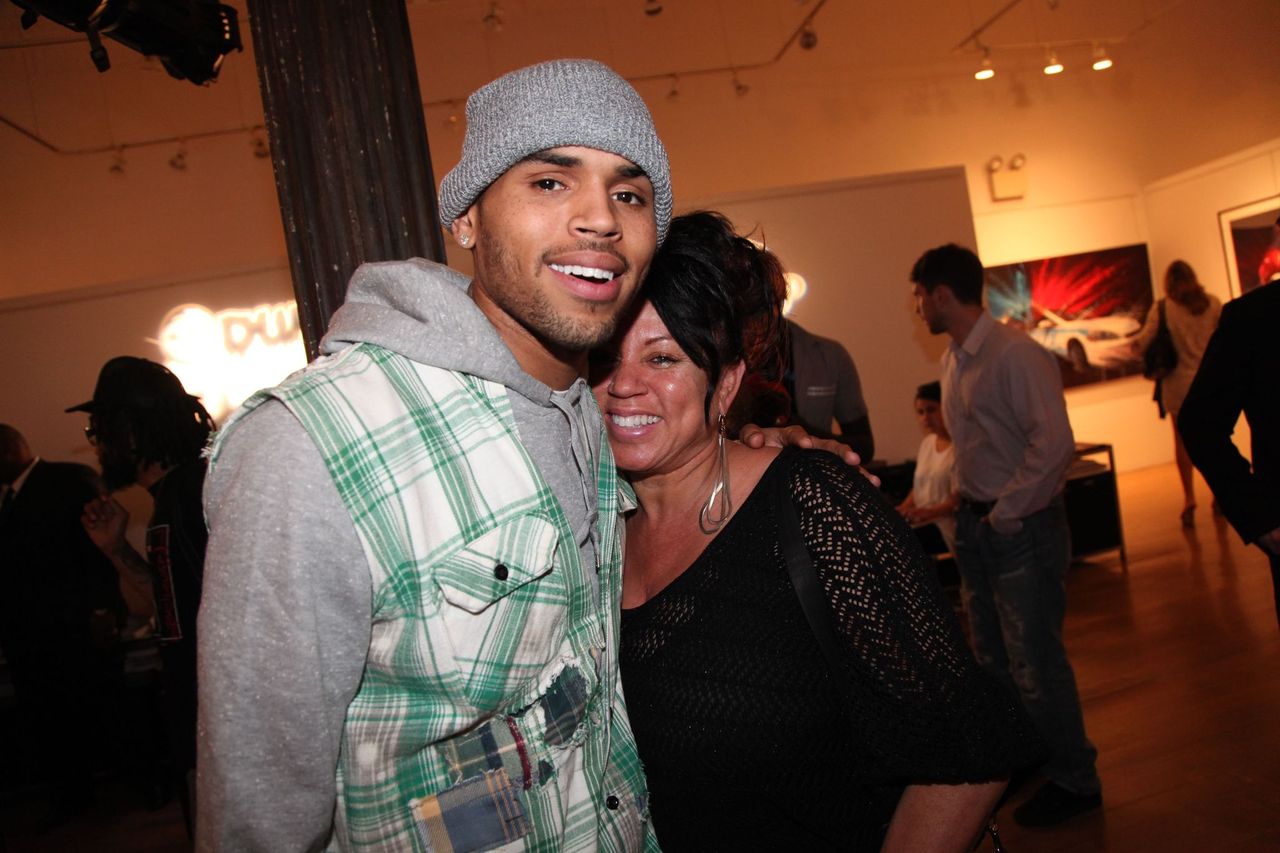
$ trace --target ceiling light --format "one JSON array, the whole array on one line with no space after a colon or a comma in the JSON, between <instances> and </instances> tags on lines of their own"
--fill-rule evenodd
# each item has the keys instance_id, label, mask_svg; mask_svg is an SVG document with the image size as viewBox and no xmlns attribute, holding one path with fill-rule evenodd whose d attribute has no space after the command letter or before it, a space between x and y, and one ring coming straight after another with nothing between
<instances>
[{"instance_id":1,"label":"ceiling light","mask_svg":"<svg viewBox=\"0 0 1280 853\"><path fill-rule=\"evenodd\" d=\"M658 0L646 0L644 7L644 14L648 16L655 16L661 14L663 10L663 4Z\"/></svg>"},{"instance_id":2,"label":"ceiling light","mask_svg":"<svg viewBox=\"0 0 1280 853\"><path fill-rule=\"evenodd\" d=\"M250 145L254 158L265 159L270 156L270 151L268 142L262 129L258 128L252 132Z\"/></svg>"},{"instance_id":3,"label":"ceiling light","mask_svg":"<svg viewBox=\"0 0 1280 853\"><path fill-rule=\"evenodd\" d=\"M482 20L483 25L492 32L501 32L503 28L504 23L501 10L497 2L493 2L490 6L489 10Z\"/></svg>"},{"instance_id":4,"label":"ceiling light","mask_svg":"<svg viewBox=\"0 0 1280 853\"><path fill-rule=\"evenodd\" d=\"M1093 56L1092 69L1096 71L1101 71L1109 69L1114 65L1103 45L1099 45L1094 48Z\"/></svg>"},{"instance_id":5,"label":"ceiling light","mask_svg":"<svg viewBox=\"0 0 1280 853\"><path fill-rule=\"evenodd\" d=\"M113 160L109 168L110 173L122 176L125 172L126 162L124 156L124 147L118 147L113 155Z\"/></svg>"},{"instance_id":6,"label":"ceiling light","mask_svg":"<svg viewBox=\"0 0 1280 853\"><path fill-rule=\"evenodd\" d=\"M1043 73L1047 75L1055 75L1063 72L1064 68L1058 57L1056 51L1050 50L1047 57L1046 64L1043 69Z\"/></svg>"},{"instance_id":7,"label":"ceiling light","mask_svg":"<svg viewBox=\"0 0 1280 853\"><path fill-rule=\"evenodd\" d=\"M168 161L169 165L176 171L185 171L187 167L187 155L185 143L180 142L178 150Z\"/></svg>"},{"instance_id":8,"label":"ceiling light","mask_svg":"<svg viewBox=\"0 0 1280 853\"><path fill-rule=\"evenodd\" d=\"M734 71L732 75L732 82L735 93L739 96L744 96L749 93L750 87L739 79L736 71Z\"/></svg>"},{"instance_id":9,"label":"ceiling light","mask_svg":"<svg viewBox=\"0 0 1280 853\"><path fill-rule=\"evenodd\" d=\"M671 86L669 91L667 92L666 97L669 100L675 100L679 98L678 79L677 75L672 75L671 80Z\"/></svg>"},{"instance_id":10,"label":"ceiling light","mask_svg":"<svg viewBox=\"0 0 1280 853\"><path fill-rule=\"evenodd\" d=\"M818 42L818 38L816 33L809 24L806 24L801 33L799 41L800 47L806 50L811 50L815 48Z\"/></svg>"},{"instance_id":11,"label":"ceiling light","mask_svg":"<svg viewBox=\"0 0 1280 853\"><path fill-rule=\"evenodd\" d=\"M975 79L980 80L987 80L995 77L995 71L990 57L989 50L984 49L984 54L979 68L974 74Z\"/></svg>"}]
</instances>

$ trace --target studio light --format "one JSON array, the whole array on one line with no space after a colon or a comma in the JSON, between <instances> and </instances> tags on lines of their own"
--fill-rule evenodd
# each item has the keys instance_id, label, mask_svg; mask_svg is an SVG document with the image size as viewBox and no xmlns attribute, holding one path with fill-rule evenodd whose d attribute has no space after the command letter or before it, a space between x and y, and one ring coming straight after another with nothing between
<instances>
[{"instance_id":1,"label":"studio light","mask_svg":"<svg viewBox=\"0 0 1280 853\"><path fill-rule=\"evenodd\" d=\"M1092 69L1096 71L1101 71L1109 69L1113 66L1113 62L1109 56L1104 46L1099 45L1094 48L1092 65Z\"/></svg>"},{"instance_id":2,"label":"studio light","mask_svg":"<svg viewBox=\"0 0 1280 853\"><path fill-rule=\"evenodd\" d=\"M88 37L91 60L99 71L109 70L110 60L100 38L104 35L144 55L157 57L171 76L201 85L216 79L225 55L234 50L242 50L236 8L211 0L11 0L24 11L20 19L23 29L31 27L41 15Z\"/></svg>"},{"instance_id":3,"label":"studio light","mask_svg":"<svg viewBox=\"0 0 1280 853\"><path fill-rule=\"evenodd\" d=\"M1062 73L1064 69L1063 65L1060 61L1055 50L1050 50L1046 60L1046 64L1043 69L1043 73L1050 76Z\"/></svg>"},{"instance_id":4,"label":"studio light","mask_svg":"<svg viewBox=\"0 0 1280 853\"><path fill-rule=\"evenodd\" d=\"M979 68L974 74L974 78L978 80L986 80L991 79L995 76L995 72L990 55L989 50L984 49L984 54Z\"/></svg>"}]
</instances>

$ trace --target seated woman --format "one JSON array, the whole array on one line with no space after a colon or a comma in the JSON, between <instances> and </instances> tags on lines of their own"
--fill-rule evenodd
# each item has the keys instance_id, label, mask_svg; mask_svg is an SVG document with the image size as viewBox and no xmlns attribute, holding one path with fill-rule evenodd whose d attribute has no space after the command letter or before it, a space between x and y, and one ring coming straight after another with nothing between
<instances>
[{"instance_id":1,"label":"seated woman","mask_svg":"<svg viewBox=\"0 0 1280 853\"><path fill-rule=\"evenodd\" d=\"M948 551L954 552L956 524L954 515L958 505L958 497L953 484L954 448L942 416L940 382L935 381L918 386L914 405L917 417L925 434L919 449L913 478L913 489L896 509L909 523L918 528L928 525L936 526Z\"/></svg>"},{"instance_id":2,"label":"seated woman","mask_svg":"<svg viewBox=\"0 0 1280 853\"><path fill-rule=\"evenodd\" d=\"M636 312L609 349L593 360L593 386L606 421L616 462L635 488L639 506L628 518L620 657L627 704L650 785L650 806L659 842L667 850L881 850L967 851L1012 772L1038 758L1040 745L1020 705L973 662L943 594L909 528L865 478L825 451L751 449L725 438L724 420L746 369L767 356L776 338L783 287L779 263L713 213L677 217L650 272ZM828 663L802 609L784 560L775 499L791 499L830 617L827 637L843 659L840 670Z\"/></svg>"}]
</instances>

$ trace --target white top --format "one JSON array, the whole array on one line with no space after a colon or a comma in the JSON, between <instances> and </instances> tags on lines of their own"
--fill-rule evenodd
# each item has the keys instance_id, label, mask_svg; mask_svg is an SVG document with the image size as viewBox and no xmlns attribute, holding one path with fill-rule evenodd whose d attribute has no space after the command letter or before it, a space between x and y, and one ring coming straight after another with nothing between
<instances>
[{"instance_id":1,"label":"white top","mask_svg":"<svg viewBox=\"0 0 1280 853\"><path fill-rule=\"evenodd\" d=\"M931 433L924 437L918 452L913 482L913 501L916 507L926 507L941 503L949 498L953 491L954 444L949 444L945 450L937 449L938 435ZM947 514L934 520L950 550L954 552L955 534L956 528L954 514Z\"/></svg>"}]
</instances>

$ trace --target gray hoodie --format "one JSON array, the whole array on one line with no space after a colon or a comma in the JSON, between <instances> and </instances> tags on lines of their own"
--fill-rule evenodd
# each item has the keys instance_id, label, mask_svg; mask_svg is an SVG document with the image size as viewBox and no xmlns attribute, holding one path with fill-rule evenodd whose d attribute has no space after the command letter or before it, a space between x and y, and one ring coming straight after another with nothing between
<instances>
[{"instance_id":1,"label":"gray hoodie","mask_svg":"<svg viewBox=\"0 0 1280 853\"><path fill-rule=\"evenodd\" d=\"M206 484L206 513L211 527L200 619L200 695L197 834L198 849L321 849L329 845L336 799L335 776L345 711L360 684L371 634L371 576L355 530L316 447L284 405L272 400L241 419L224 443ZM320 349L329 354L355 343L373 343L423 364L456 370L506 386L520 437L561 504L580 544L584 565L595 565L595 461L599 455L600 414L583 379L558 392L526 374L467 293L468 279L444 266L417 260L363 265L352 278L345 303L335 314Z\"/></svg>"}]
</instances>

